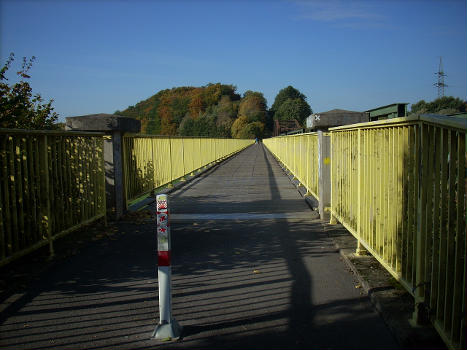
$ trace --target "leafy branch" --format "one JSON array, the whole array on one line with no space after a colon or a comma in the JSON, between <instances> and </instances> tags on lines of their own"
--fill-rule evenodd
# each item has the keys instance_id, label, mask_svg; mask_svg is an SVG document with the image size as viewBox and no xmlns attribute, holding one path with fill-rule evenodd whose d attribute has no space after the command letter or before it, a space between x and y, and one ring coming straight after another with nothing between
<instances>
[{"instance_id":1,"label":"leafy branch","mask_svg":"<svg viewBox=\"0 0 467 350\"><path fill-rule=\"evenodd\" d=\"M10 53L9 57L0 71L0 128L40 129L52 129L56 128L54 122L58 119L58 115L52 106L53 100L45 102L40 94L33 94L31 86L27 80L31 78L29 72L35 60L33 55L29 60L24 56L21 68L16 74L20 77L19 81L12 85L8 84L7 72L15 58L14 53Z\"/></svg>"}]
</instances>

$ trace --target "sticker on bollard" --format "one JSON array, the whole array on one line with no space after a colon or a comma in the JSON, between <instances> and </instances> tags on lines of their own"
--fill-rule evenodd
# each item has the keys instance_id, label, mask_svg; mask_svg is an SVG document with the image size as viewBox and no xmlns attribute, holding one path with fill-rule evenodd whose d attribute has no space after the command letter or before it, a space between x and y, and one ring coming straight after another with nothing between
<instances>
[{"instance_id":1,"label":"sticker on bollard","mask_svg":"<svg viewBox=\"0 0 467 350\"><path fill-rule=\"evenodd\" d=\"M157 235L158 251L158 276L159 298L159 305L160 321L153 332L152 337L156 339L167 340L175 340L180 337L182 328L178 323L171 315L171 256L170 233L168 197L165 193L161 195L157 195L156 200L157 209L156 210Z\"/></svg>"}]
</instances>

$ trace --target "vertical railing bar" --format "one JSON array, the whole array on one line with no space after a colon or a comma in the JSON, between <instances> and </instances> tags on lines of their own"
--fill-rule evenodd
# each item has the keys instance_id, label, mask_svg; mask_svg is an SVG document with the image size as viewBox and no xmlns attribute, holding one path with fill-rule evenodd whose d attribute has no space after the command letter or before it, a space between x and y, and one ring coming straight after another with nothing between
<instances>
[{"instance_id":1,"label":"vertical railing bar","mask_svg":"<svg viewBox=\"0 0 467 350\"><path fill-rule=\"evenodd\" d=\"M435 149L433 153L434 161L434 170L433 168L434 178L433 217L433 221L431 226L433 241L431 261L431 275L430 296L429 305L430 309L436 312L436 304L438 292L439 272L438 266L439 258L440 234L439 229L440 219L439 221L440 209L440 199L441 189L440 182L441 162L442 162L440 145L441 146L440 138L442 130L441 128L435 128L432 140L432 143Z\"/></svg>"},{"instance_id":2,"label":"vertical railing bar","mask_svg":"<svg viewBox=\"0 0 467 350\"><path fill-rule=\"evenodd\" d=\"M465 221L466 209L464 205L466 189L465 186L466 179L465 156L465 133L458 132L456 133L453 131L452 133L457 135L457 154L454 155L457 160L457 176L456 200L457 206L456 210L455 245L455 249L453 283L453 295L451 308L452 316L452 321L451 339L456 343L460 343L460 322L461 318L465 317L465 310L459 307L466 295L461 293L463 287L463 275L465 275L464 264L466 257L466 250L462 251L465 245L466 235L466 228ZM454 156L451 152L451 162L454 163Z\"/></svg>"},{"instance_id":3,"label":"vertical railing bar","mask_svg":"<svg viewBox=\"0 0 467 350\"><path fill-rule=\"evenodd\" d=\"M27 166L27 150L25 146L26 142L24 136L18 137L18 143L17 148L19 152L18 157L18 164L19 191L20 194L18 198L20 215L20 221L22 236L22 248L27 247L30 242L30 229L31 225L29 223L29 190Z\"/></svg>"},{"instance_id":4,"label":"vertical railing bar","mask_svg":"<svg viewBox=\"0 0 467 350\"><path fill-rule=\"evenodd\" d=\"M46 134L38 136L40 137L40 147L41 181L41 225L44 238L48 239L50 256L54 256L54 250L52 234L50 222L50 214L51 209L50 204L49 161L48 142L48 138Z\"/></svg>"},{"instance_id":5,"label":"vertical railing bar","mask_svg":"<svg viewBox=\"0 0 467 350\"><path fill-rule=\"evenodd\" d=\"M400 275L400 241L401 243L400 235L402 206L402 202L400 194L402 186L402 179L399 179L400 165L399 161L401 157L400 150L400 134L403 127L395 127L393 130L393 156L392 189L395 193L395 199L392 197L390 204L390 208L395 211L395 215L393 217L393 240L392 244L393 264L395 271Z\"/></svg>"},{"instance_id":6,"label":"vertical railing bar","mask_svg":"<svg viewBox=\"0 0 467 350\"><path fill-rule=\"evenodd\" d=\"M0 183L0 244L0 261L7 257L7 248L8 244L7 235L8 234L7 229L8 222L4 216L3 212L7 209L8 205L4 207L4 203L7 203L4 198L4 188L6 172L5 171L6 153L5 155L4 141L7 136L5 135L0 135Z\"/></svg>"},{"instance_id":7,"label":"vertical railing bar","mask_svg":"<svg viewBox=\"0 0 467 350\"><path fill-rule=\"evenodd\" d=\"M357 182L358 180L357 189L357 233L361 241L362 235L362 217L363 213L362 202L362 184L364 173L362 166L362 160L363 156L362 151L362 130L358 128L357 133Z\"/></svg>"},{"instance_id":8,"label":"vertical railing bar","mask_svg":"<svg viewBox=\"0 0 467 350\"><path fill-rule=\"evenodd\" d=\"M448 130L445 128L441 128L441 134L440 155L441 159L440 182L441 189L440 196L440 206L441 204L440 212L439 235L439 251L438 264L437 268L439 272L437 291L438 291L435 314L437 319L440 320L444 329L444 304L446 273L445 266L446 262L447 242L447 218L448 220L447 203L448 197L447 190L448 178L447 174L448 160L448 156L449 152L448 147Z\"/></svg>"},{"instance_id":9,"label":"vertical railing bar","mask_svg":"<svg viewBox=\"0 0 467 350\"><path fill-rule=\"evenodd\" d=\"M454 230L455 232L456 211L454 206L455 204L455 182L456 178L455 157L457 142L456 143L455 131L449 130L448 134L449 136L448 146L449 151L448 180L448 197L447 238L446 267L445 265L446 273L444 308L444 321L445 319L444 328L445 332L449 334L452 328L452 303L451 305L453 294L453 282L452 277L454 274L455 239Z\"/></svg>"},{"instance_id":10,"label":"vertical railing bar","mask_svg":"<svg viewBox=\"0 0 467 350\"><path fill-rule=\"evenodd\" d=\"M17 252L19 245L18 243L19 241L18 233L19 231L17 219L17 202L16 189L15 166L15 138L10 136L9 141L10 141L9 146L9 176L10 198L11 211L12 225L12 239L11 243L13 252Z\"/></svg>"}]
</instances>

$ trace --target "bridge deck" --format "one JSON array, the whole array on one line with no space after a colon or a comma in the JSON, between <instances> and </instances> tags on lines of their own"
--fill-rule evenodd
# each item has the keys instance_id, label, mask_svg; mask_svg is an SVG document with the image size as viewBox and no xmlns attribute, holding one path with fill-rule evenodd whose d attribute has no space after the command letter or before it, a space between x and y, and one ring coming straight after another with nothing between
<instances>
[{"instance_id":1,"label":"bridge deck","mask_svg":"<svg viewBox=\"0 0 467 350\"><path fill-rule=\"evenodd\" d=\"M100 241L80 254L55 267L24 294L12 297L2 308L0 347L22 349L80 348L85 349L113 348L192 348L215 349L223 348L268 349L301 348L398 348L396 343L380 318L373 310L367 298L362 297L353 277L347 270L319 220L314 220L304 201L274 160L261 145L254 145L172 194L173 315L184 328L184 339L177 343L162 343L149 339L158 318L154 224L119 223L119 232L110 239Z\"/></svg>"}]
</instances>

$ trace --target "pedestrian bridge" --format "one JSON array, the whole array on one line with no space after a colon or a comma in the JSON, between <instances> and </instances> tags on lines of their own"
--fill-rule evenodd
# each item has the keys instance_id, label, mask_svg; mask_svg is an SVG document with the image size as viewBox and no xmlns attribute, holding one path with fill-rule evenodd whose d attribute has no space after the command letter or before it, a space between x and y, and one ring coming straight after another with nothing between
<instances>
[{"instance_id":1,"label":"pedestrian bridge","mask_svg":"<svg viewBox=\"0 0 467 350\"><path fill-rule=\"evenodd\" d=\"M294 348L325 347L395 347L392 337L355 286L323 228L324 221L316 219L279 165L291 172L316 202L322 218L329 212L332 222L339 221L358 241L358 251L369 251L415 298L414 322L431 321L449 347L465 348L465 312L466 162L465 129L455 123L421 118L400 118L395 120L335 128L326 133L315 133L266 139L263 145L251 145L252 141L156 137L125 135L121 138L121 152L112 154L113 164L105 159L107 135L92 133L1 131L1 168L0 249L2 265L13 264L15 259L43 245L49 245L52 254L54 240L80 226L117 213L119 201L127 204L158 187L175 184L191 174L205 172L182 186L177 185L171 196L173 207L173 314L188 332L184 342L170 345L176 347L216 346L283 347L292 343ZM87 348L156 346L147 339L156 318L155 244L153 224L119 223L117 238L94 247L58 268L27 295L6 306L1 328L1 346L31 348L72 346ZM106 172L111 164L113 174Z\"/></svg>"}]
</instances>

